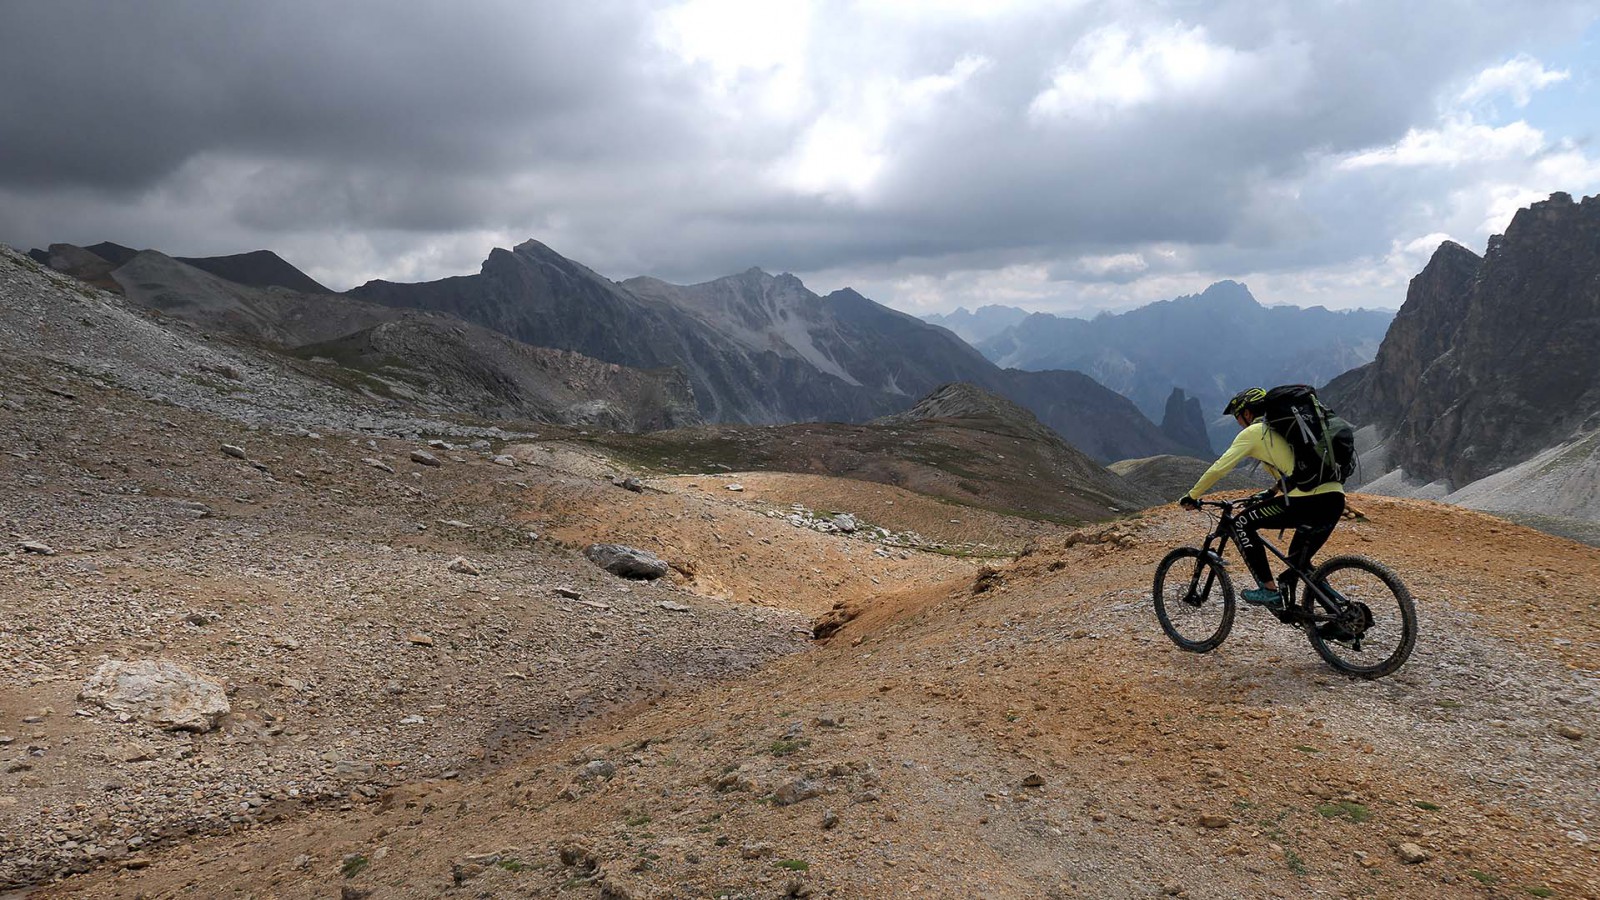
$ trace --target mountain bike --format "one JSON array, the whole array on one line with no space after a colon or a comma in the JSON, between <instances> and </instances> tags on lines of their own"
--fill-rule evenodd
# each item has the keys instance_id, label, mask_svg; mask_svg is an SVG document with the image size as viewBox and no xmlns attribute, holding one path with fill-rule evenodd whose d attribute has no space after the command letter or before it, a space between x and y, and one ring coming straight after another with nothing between
<instances>
[{"instance_id":1,"label":"mountain bike","mask_svg":"<svg viewBox=\"0 0 1600 900\"><path fill-rule=\"evenodd\" d=\"M1407 661L1417 637L1416 613L1410 592L1395 573L1377 561L1358 555L1338 555L1305 572L1258 535L1265 549L1289 567L1278 580L1284 596L1283 608L1266 607L1284 624L1303 629L1316 652L1334 669L1370 680L1392 674ZM1236 612L1234 589L1222 556L1230 540L1237 543L1233 528L1235 514L1259 498L1244 501L1200 501L1200 507L1218 509L1216 525L1200 547L1174 548L1158 565L1152 587L1156 616L1167 636L1183 650L1202 653L1216 649L1230 633Z\"/></svg>"}]
</instances>

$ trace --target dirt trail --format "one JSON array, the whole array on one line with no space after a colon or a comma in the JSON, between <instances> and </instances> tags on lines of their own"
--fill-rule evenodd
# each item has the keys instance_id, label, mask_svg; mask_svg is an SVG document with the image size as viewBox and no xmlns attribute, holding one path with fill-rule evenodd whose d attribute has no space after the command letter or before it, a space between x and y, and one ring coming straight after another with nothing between
<instances>
[{"instance_id":1,"label":"dirt trail","mask_svg":"<svg viewBox=\"0 0 1600 900\"><path fill-rule=\"evenodd\" d=\"M1404 573L1421 607L1422 638L1407 668L1383 682L1352 681L1327 670L1299 633L1246 609L1227 645L1203 657L1177 651L1158 630L1147 601L1151 571L1167 548L1199 538L1204 521L1169 508L1132 521L1040 538L1032 554L979 575L976 563L917 553L905 560L860 553L846 536L816 534L752 512L752 499L671 482L637 496L591 482L541 494L532 514L570 542L600 530L653 538L693 562L702 590L815 611L831 596L873 587L860 616L816 650L777 658L745 677L675 688L535 748L523 762L468 779L414 781L345 811L330 808L163 854L138 871L103 871L42 893L40 897L177 896L365 896L734 897L1394 897L1600 897L1600 762L1600 641L1593 602L1547 603L1546 597L1597 597L1600 552L1483 516L1424 502L1358 498L1367 519L1343 526L1325 553L1371 552ZM817 496L818 486L768 475L749 479L777 505L791 496ZM1427 858L1406 863L1400 845L1414 844Z\"/></svg>"}]
</instances>

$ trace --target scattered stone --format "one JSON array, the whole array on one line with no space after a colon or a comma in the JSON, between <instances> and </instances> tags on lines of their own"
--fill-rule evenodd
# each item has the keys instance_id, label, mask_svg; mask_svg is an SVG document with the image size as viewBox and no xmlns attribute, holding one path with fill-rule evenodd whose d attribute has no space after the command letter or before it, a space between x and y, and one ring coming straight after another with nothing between
<instances>
[{"instance_id":1,"label":"scattered stone","mask_svg":"<svg viewBox=\"0 0 1600 900\"><path fill-rule=\"evenodd\" d=\"M859 521L852 515L847 513L834 516L830 521L831 526L838 532L849 534L854 533L859 529Z\"/></svg>"},{"instance_id":2,"label":"scattered stone","mask_svg":"<svg viewBox=\"0 0 1600 900\"><path fill-rule=\"evenodd\" d=\"M402 726L411 725L425 724L426 720L423 716L414 714L404 717L397 723Z\"/></svg>"},{"instance_id":3,"label":"scattered stone","mask_svg":"<svg viewBox=\"0 0 1600 900\"><path fill-rule=\"evenodd\" d=\"M224 454L238 459L245 460L248 458L245 450L237 445L227 444L221 444L221 450Z\"/></svg>"},{"instance_id":4,"label":"scattered stone","mask_svg":"<svg viewBox=\"0 0 1600 900\"><path fill-rule=\"evenodd\" d=\"M218 719L232 712L223 685L188 666L168 660L113 661L105 662L89 679L78 694L78 699L97 704L111 711L131 713L141 720L165 729L205 732L215 729Z\"/></svg>"},{"instance_id":5,"label":"scattered stone","mask_svg":"<svg viewBox=\"0 0 1600 900\"><path fill-rule=\"evenodd\" d=\"M667 563L647 551L615 544L593 544L584 551L586 557L609 572L622 577L642 579L654 579L665 575L669 567Z\"/></svg>"},{"instance_id":6,"label":"scattered stone","mask_svg":"<svg viewBox=\"0 0 1600 900\"><path fill-rule=\"evenodd\" d=\"M469 529L472 527L470 524L460 520L453 519L449 520L438 520L439 524L454 528Z\"/></svg>"},{"instance_id":7,"label":"scattered stone","mask_svg":"<svg viewBox=\"0 0 1600 900\"><path fill-rule=\"evenodd\" d=\"M656 604L660 609L676 612L691 612L693 607L673 601L661 601Z\"/></svg>"},{"instance_id":8,"label":"scattered stone","mask_svg":"<svg viewBox=\"0 0 1600 900\"><path fill-rule=\"evenodd\" d=\"M740 856L744 859L756 859L772 855L774 851L772 846L768 843L762 842L744 843L740 849Z\"/></svg>"},{"instance_id":9,"label":"scattered stone","mask_svg":"<svg viewBox=\"0 0 1600 900\"><path fill-rule=\"evenodd\" d=\"M779 787L773 794L773 803L777 806L789 806L821 795L823 791L821 785L808 779L801 778L787 783Z\"/></svg>"},{"instance_id":10,"label":"scattered stone","mask_svg":"<svg viewBox=\"0 0 1600 900\"><path fill-rule=\"evenodd\" d=\"M437 467L441 465L439 459L426 451L418 449L410 450L409 456L412 461L421 465L432 467Z\"/></svg>"},{"instance_id":11,"label":"scattered stone","mask_svg":"<svg viewBox=\"0 0 1600 900\"><path fill-rule=\"evenodd\" d=\"M56 551L48 545L37 541L22 541L19 546L24 552L50 556L56 555Z\"/></svg>"},{"instance_id":12,"label":"scattered stone","mask_svg":"<svg viewBox=\"0 0 1600 900\"><path fill-rule=\"evenodd\" d=\"M604 602L584 599L578 601L580 605L595 609L608 610L612 608L610 604Z\"/></svg>"},{"instance_id":13,"label":"scattered stone","mask_svg":"<svg viewBox=\"0 0 1600 900\"><path fill-rule=\"evenodd\" d=\"M1181 883L1176 881L1169 881L1164 883L1161 887L1163 894L1170 896L1176 896L1184 893L1185 889Z\"/></svg>"},{"instance_id":14,"label":"scattered stone","mask_svg":"<svg viewBox=\"0 0 1600 900\"><path fill-rule=\"evenodd\" d=\"M369 466L380 470L390 474L394 474L394 469L385 462L379 459L371 457L361 459L363 463Z\"/></svg>"},{"instance_id":15,"label":"scattered stone","mask_svg":"<svg viewBox=\"0 0 1600 900\"><path fill-rule=\"evenodd\" d=\"M839 822L839 817L835 810L830 808L824 811L821 821L821 827L825 830L830 830L836 827Z\"/></svg>"},{"instance_id":16,"label":"scattered stone","mask_svg":"<svg viewBox=\"0 0 1600 900\"><path fill-rule=\"evenodd\" d=\"M557 587L552 590L556 595L567 599L576 600L582 600L583 596L580 592L573 588L567 587Z\"/></svg>"},{"instance_id":17,"label":"scattered stone","mask_svg":"<svg viewBox=\"0 0 1600 900\"><path fill-rule=\"evenodd\" d=\"M725 486L726 490L734 492L743 492L745 489L743 485L738 483L731 483Z\"/></svg>"},{"instance_id":18,"label":"scattered stone","mask_svg":"<svg viewBox=\"0 0 1600 900\"><path fill-rule=\"evenodd\" d=\"M1399 857L1405 864L1417 864L1430 859L1429 853L1417 844L1409 842L1405 842L1398 845L1396 850Z\"/></svg>"},{"instance_id":19,"label":"scattered stone","mask_svg":"<svg viewBox=\"0 0 1600 900\"><path fill-rule=\"evenodd\" d=\"M414 645L429 647L434 646L435 642L432 637L421 633L414 633L407 636L407 641Z\"/></svg>"},{"instance_id":20,"label":"scattered stone","mask_svg":"<svg viewBox=\"0 0 1600 900\"><path fill-rule=\"evenodd\" d=\"M1044 786L1045 780L1042 775L1035 773L1031 773L1023 779L1021 783L1023 787L1030 788L1039 788Z\"/></svg>"},{"instance_id":21,"label":"scattered stone","mask_svg":"<svg viewBox=\"0 0 1600 900\"><path fill-rule=\"evenodd\" d=\"M583 766L582 777L588 779L600 778L607 779L614 777L616 770L615 765L606 760L599 759L590 761Z\"/></svg>"},{"instance_id":22,"label":"scattered stone","mask_svg":"<svg viewBox=\"0 0 1600 900\"><path fill-rule=\"evenodd\" d=\"M566 866L591 871L599 867L599 862L590 849L581 843L569 842L562 845L558 851L558 857L561 863Z\"/></svg>"},{"instance_id":23,"label":"scattered stone","mask_svg":"<svg viewBox=\"0 0 1600 900\"><path fill-rule=\"evenodd\" d=\"M475 576L481 576L482 570L478 565L463 557L457 557L449 564L448 569L453 572Z\"/></svg>"},{"instance_id":24,"label":"scattered stone","mask_svg":"<svg viewBox=\"0 0 1600 900\"><path fill-rule=\"evenodd\" d=\"M1585 735L1585 730L1574 726L1564 724L1556 727L1556 733L1560 736L1569 740L1576 741L1583 739Z\"/></svg>"},{"instance_id":25,"label":"scattered stone","mask_svg":"<svg viewBox=\"0 0 1600 900\"><path fill-rule=\"evenodd\" d=\"M1228 827L1231 823L1231 817L1220 814L1203 814L1198 818L1198 823L1201 827L1209 829L1219 829Z\"/></svg>"},{"instance_id":26,"label":"scattered stone","mask_svg":"<svg viewBox=\"0 0 1600 900\"><path fill-rule=\"evenodd\" d=\"M637 493L642 493L644 490L644 484L636 477L629 477L616 482L616 484L626 490Z\"/></svg>"},{"instance_id":27,"label":"scattered stone","mask_svg":"<svg viewBox=\"0 0 1600 900\"><path fill-rule=\"evenodd\" d=\"M501 466L515 468L517 464L516 458L503 454L492 457L491 463Z\"/></svg>"}]
</instances>

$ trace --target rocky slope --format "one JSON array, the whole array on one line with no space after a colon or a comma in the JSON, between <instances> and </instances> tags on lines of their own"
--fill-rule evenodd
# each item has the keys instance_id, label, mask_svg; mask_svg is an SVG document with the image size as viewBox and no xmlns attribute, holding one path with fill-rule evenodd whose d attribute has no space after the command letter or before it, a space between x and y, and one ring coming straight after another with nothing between
<instances>
[{"instance_id":1,"label":"rocky slope","mask_svg":"<svg viewBox=\"0 0 1600 900\"><path fill-rule=\"evenodd\" d=\"M219 339L240 341L247 356L251 347L270 350L278 365L366 397L411 407L428 415L472 414L485 417L622 428L675 427L699 422L689 387L680 373L671 370L647 372L564 352L530 347L478 326L442 316L410 313L337 295L303 293L280 286L259 287L235 282L159 253L100 244L95 249L71 248L52 254L53 268L82 278L86 270L65 265L67 258L99 260L97 271L113 266L106 277L138 308L184 323ZM257 274L287 283L309 280L274 255L248 254L216 259L259 265Z\"/></svg>"},{"instance_id":2,"label":"rocky slope","mask_svg":"<svg viewBox=\"0 0 1600 900\"><path fill-rule=\"evenodd\" d=\"M721 425L635 435L599 434L583 437L584 443L617 455L646 470L663 473L746 469L829 475L905 488L949 503L950 524L983 553L1016 552L1024 539L1037 535L1039 522L1080 522L1100 520L1160 502L1161 498L1116 477L1041 425L1031 413L981 389L959 383L940 388L909 411L866 424L814 423L779 426ZM1016 517L1007 527L995 528L984 510Z\"/></svg>"},{"instance_id":3,"label":"rocky slope","mask_svg":"<svg viewBox=\"0 0 1600 900\"><path fill-rule=\"evenodd\" d=\"M1108 469L1128 481L1145 489L1166 502L1174 502L1190 490L1213 461L1181 456L1157 456L1137 459L1120 460L1111 464ZM1247 461L1219 481L1212 491L1230 491L1245 490L1253 492L1272 486L1273 480L1252 461Z\"/></svg>"},{"instance_id":4,"label":"rocky slope","mask_svg":"<svg viewBox=\"0 0 1600 900\"><path fill-rule=\"evenodd\" d=\"M1227 645L1203 657L1177 652L1156 629L1147 598L1152 567L1170 547L1199 539L1205 518L1171 508L1078 530L1025 519L1032 542L1013 560L962 558L963 543L1018 521L880 484L781 472L637 476L584 435L542 427L536 435L426 419L334 389L239 346L200 338L8 253L0 261L0 358L8 375L0 405L0 558L0 886L33 888L29 899L186 896L367 897L1061 897L1594 896L1600 893L1595 740L1600 731L1600 631L1590 608L1547 600L1600 592L1600 552L1473 512L1420 501L1365 497L1325 551L1373 553L1402 573L1420 603L1423 637L1408 667L1383 682L1347 681L1321 666L1300 634L1246 609ZM211 731L172 731L82 694L106 661L180 662L215 684L230 706ZM581 551L603 541L652 550L670 565L660 581L625 581L592 565ZM808 640L817 617L837 629L822 643ZM944 552L898 538L916 532Z\"/></svg>"}]
</instances>

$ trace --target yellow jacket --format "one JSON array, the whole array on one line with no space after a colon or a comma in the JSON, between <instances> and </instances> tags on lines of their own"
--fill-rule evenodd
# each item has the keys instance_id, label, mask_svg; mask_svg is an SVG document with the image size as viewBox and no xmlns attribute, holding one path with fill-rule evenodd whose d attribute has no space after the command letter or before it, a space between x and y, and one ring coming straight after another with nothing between
<instances>
[{"instance_id":1,"label":"yellow jacket","mask_svg":"<svg viewBox=\"0 0 1600 900\"><path fill-rule=\"evenodd\" d=\"M1187 495L1197 499L1247 457L1261 461L1279 482L1294 468L1294 452L1288 441L1268 428L1264 421L1259 420L1241 430L1230 446L1200 478ZM1288 497L1305 496L1334 492L1343 492L1343 485L1337 482L1327 482L1309 490L1293 489L1288 492Z\"/></svg>"}]
</instances>

